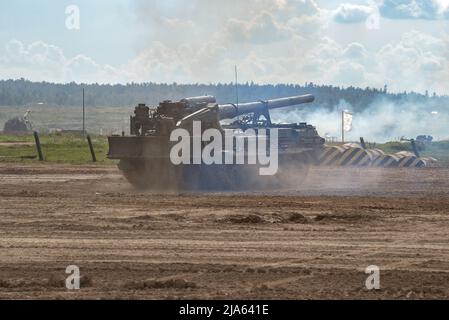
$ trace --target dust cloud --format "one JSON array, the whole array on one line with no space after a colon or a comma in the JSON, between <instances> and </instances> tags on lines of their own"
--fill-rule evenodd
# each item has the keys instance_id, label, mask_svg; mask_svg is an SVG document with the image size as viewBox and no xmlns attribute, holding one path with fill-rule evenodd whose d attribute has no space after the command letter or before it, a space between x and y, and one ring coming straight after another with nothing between
<instances>
[{"instance_id":1,"label":"dust cloud","mask_svg":"<svg viewBox=\"0 0 449 320\"><path fill-rule=\"evenodd\" d=\"M354 112L353 125L353 130L345 134L348 141L357 141L360 137L364 137L366 141L375 142L384 142L398 140L402 138L414 138L418 135L430 135L434 137L434 140L445 140L449 139L449 131L448 127L449 119L449 114L443 108L437 109L421 103L396 103L386 99L380 99L369 106L363 112ZM323 137L341 139L341 114L342 110L346 110L353 111L353 107L347 102L342 100L331 110L321 107L314 109L311 107L288 111L282 110L272 111L273 120L286 123L293 122L307 122L317 127L319 134Z\"/></svg>"}]
</instances>

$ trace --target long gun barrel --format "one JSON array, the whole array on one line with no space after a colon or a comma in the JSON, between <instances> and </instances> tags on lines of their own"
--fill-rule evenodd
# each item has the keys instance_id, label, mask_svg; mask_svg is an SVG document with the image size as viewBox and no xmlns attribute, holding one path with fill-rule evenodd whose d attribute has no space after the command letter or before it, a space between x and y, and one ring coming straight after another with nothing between
<instances>
[{"instance_id":1,"label":"long gun barrel","mask_svg":"<svg viewBox=\"0 0 449 320\"><path fill-rule=\"evenodd\" d=\"M282 108L292 106L313 102L315 100L314 96L309 94L310 95L297 96L277 99L264 101L246 103L237 105L231 104L219 105L219 116L220 120L228 119L232 119L238 116L246 114L251 113L263 112L267 110Z\"/></svg>"}]
</instances>

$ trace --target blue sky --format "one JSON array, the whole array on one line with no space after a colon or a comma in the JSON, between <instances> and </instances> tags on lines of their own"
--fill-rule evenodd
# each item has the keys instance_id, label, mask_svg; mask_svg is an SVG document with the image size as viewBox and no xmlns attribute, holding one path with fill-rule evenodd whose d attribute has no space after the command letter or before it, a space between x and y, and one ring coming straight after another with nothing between
<instances>
[{"instance_id":1,"label":"blue sky","mask_svg":"<svg viewBox=\"0 0 449 320\"><path fill-rule=\"evenodd\" d=\"M242 80L263 83L291 82L302 83L307 81L339 85L370 86L381 87L387 83L392 90L427 90L448 93L449 65L449 0L246 0L188 0L57 0L2 0L0 4L0 79L21 78L59 82L90 82L111 83L136 81L173 82L231 82L233 77L233 65L238 64ZM68 5L77 5L80 10L80 30L68 30L65 26L66 15L65 10Z\"/></svg>"},{"instance_id":2,"label":"blue sky","mask_svg":"<svg viewBox=\"0 0 449 320\"><path fill-rule=\"evenodd\" d=\"M67 55L72 56L82 53L104 63L122 63L132 58L134 43L137 36L133 34L135 26L135 15L132 7L134 2L127 0L96 0L92 1L84 0L13 0L2 0L0 4L0 43L5 43L13 38L26 43L31 43L35 41L41 41L61 47ZM78 5L81 11L81 29L75 32L65 29L65 7L73 4Z\"/></svg>"}]
</instances>

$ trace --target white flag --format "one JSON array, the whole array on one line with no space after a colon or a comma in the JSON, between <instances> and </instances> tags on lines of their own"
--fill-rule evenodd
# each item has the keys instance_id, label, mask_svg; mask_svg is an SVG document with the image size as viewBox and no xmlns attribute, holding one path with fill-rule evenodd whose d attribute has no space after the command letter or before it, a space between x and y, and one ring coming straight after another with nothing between
<instances>
[{"instance_id":1,"label":"white flag","mask_svg":"<svg viewBox=\"0 0 449 320\"><path fill-rule=\"evenodd\" d=\"M343 112L343 128L345 132L349 132L352 131L353 125L352 127L353 118L353 114L350 112L346 110L344 111Z\"/></svg>"}]
</instances>

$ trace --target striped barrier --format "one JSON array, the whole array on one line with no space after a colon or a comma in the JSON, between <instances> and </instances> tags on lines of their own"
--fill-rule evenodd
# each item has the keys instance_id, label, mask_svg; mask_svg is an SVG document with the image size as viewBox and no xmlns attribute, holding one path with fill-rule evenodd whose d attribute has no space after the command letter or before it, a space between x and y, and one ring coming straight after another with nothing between
<instances>
[{"instance_id":1,"label":"striped barrier","mask_svg":"<svg viewBox=\"0 0 449 320\"><path fill-rule=\"evenodd\" d=\"M387 168L392 167L397 167L399 163L400 158L394 155L388 154L384 154L372 161L371 165L375 167L383 167Z\"/></svg>"},{"instance_id":2,"label":"striped barrier","mask_svg":"<svg viewBox=\"0 0 449 320\"><path fill-rule=\"evenodd\" d=\"M395 154L387 154L383 151L379 149L365 149L360 145L356 143L349 143L342 146L336 146L326 147L318 157L317 164L327 166L369 166L390 168L395 167L415 167L419 168L427 166L438 161L436 159L429 157L418 157L413 153L405 151L399 152Z\"/></svg>"},{"instance_id":3,"label":"striped barrier","mask_svg":"<svg viewBox=\"0 0 449 320\"><path fill-rule=\"evenodd\" d=\"M402 151L395 154L399 159L398 167L415 167L419 168L426 167L427 165L426 161L423 159L418 157L414 154L406 151Z\"/></svg>"},{"instance_id":4,"label":"striped barrier","mask_svg":"<svg viewBox=\"0 0 449 320\"><path fill-rule=\"evenodd\" d=\"M366 149L366 151L370 154L371 158L372 163L373 162L377 160L379 158L386 155L385 152L379 149Z\"/></svg>"},{"instance_id":5,"label":"striped barrier","mask_svg":"<svg viewBox=\"0 0 449 320\"><path fill-rule=\"evenodd\" d=\"M368 166L371 162L372 158L368 151L357 144L346 144L342 147L346 149L341 157L337 162L337 165L344 166Z\"/></svg>"},{"instance_id":6,"label":"striped barrier","mask_svg":"<svg viewBox=\"0 0 449 320\"><path fill-rule=\"evenodd\" d=\"M325 147L324 151L318 156L318 165L335 165L342 156L346 150L344 147L338 146L333 146L329 147Z\"/></svg>"},{"instance_id":7,"label":"striped barrier","mask_svg":"<svg viewBox=\"0 0 449 320\"><path fill-rule=\"evenodd\" d=\"M433 165L437 163L438 161L438 160L432 157L422 157L421 159L425 161L428 166L431 165Z\"/></svg>"},{"instance_id":8,"label":"striped barrier","mask_svg":"<svg viewBox=\"0 0 449 320\"><path fill-rule=\"evenodd\" d=\"M347 149L352 148L362 148L360 144L356 143L347 143L342 146Z\"/></svg>"},{"instance_id":9,"label":"striped barrier","mask_svg":"<svg viewBox=\"0 0 449 320\"><path fill-rule=\"evenodd\" d=\"M366 166L370 164L372 158L368 151L364 149L358 144L346 144L342 146L336 146L326 147L323 152L319 155L318 160L318 165L333 166L331 165L340 166Z\"/></svg>"}]
</instances>

